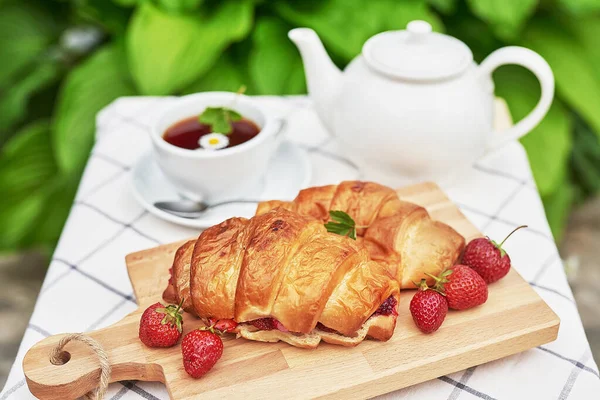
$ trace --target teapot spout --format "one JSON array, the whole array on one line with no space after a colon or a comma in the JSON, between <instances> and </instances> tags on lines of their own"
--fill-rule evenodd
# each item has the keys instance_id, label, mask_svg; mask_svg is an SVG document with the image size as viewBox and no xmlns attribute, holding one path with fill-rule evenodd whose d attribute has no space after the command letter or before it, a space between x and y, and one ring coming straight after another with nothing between
<instances>
[{"instance_id":1,"label":"teapot spout","mask_svg":"<svg viewBox=\"0 0 600 400\"><path fill-rule=\"evenodd\" d=\"M332 116L332 109L334 101L341 79L341 72L334 64L326 52L322 43L315 31L309 28L297 28L289 31L288 36L293 43L298 47L303 61L305 71L308 90L313 101L317 112L321 120L330 133L334 134Z\"/></svg>"}]
</instances>

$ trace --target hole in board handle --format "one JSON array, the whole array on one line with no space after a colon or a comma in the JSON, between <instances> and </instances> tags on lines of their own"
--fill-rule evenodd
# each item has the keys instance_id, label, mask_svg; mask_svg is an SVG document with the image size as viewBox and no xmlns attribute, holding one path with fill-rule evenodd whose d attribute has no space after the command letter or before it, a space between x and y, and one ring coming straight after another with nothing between
<instances>
[{"instance_id":1,"label":"hole in board handle","mask_svg":"<svg viewBox=\"0 0 600 400\"><path fill-rule=\"evenodd\" d=\"M65 351L61 351L56 359L51 359L51 363L55 365L63 365L67 363L71 358L71 354L69 352Z\"/></svg>"}]
</instances>

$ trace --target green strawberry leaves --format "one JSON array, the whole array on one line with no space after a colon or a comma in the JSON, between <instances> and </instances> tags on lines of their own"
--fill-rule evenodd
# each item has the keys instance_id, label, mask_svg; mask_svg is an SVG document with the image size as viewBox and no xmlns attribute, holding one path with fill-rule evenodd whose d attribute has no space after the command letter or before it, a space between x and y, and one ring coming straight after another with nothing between
<instances>
[{"instance_id":1,"label":"green strawberry leaves","mask_svg":"<svg viewBox=\"0 0 600 400\"><path fill-rule=\"evenodd\" d=\"M165 314L164 318L160 321L162 325L168 324L176 326L178 331L181 333L182 331L183 318L180 311L183 303L183 299L178 306L173 305L169 305L163 308L159 308L155 309L155 312Z\"/></svg>"},{"instance_id":2,"label":"green strawberry leaves","mask_svg":"<svg viewBox=\"0 0 600 400\"><path fill-rule=\"evenodd\" d=\"M441 273L439 277L426 272L423 273L435 281L433 288L428 286L425 279L422 279L420 285L417 285L414 281L413 283L418 286L420 290L424 290L428 289L433 290L444 296L446 296L444 284L449 282L448 277L453 273L453 269L448 269Z\"/></svg>"},{"instance_id":3,"label":"green strawberry leaves","mask_svg":"<svg viewBox=\"0 0 600 400\"><path fill-rule=\"evenodd\" d=\"M211 126L213 132L228 135L233 131L232 122L241 120L242 118L241 114L231 109L224 107L207 107L202 114L199 115L198 119L200 123L206 124Z\"/></svg>"},{"instance_id":4,"label":"green strawberry leaves","mask_svg":"<svg viewBox=\"0 0 600 400\"><path fill-rule=\"evenodd\" d=\"M333 233L344 236L347 236L355 240L356 240L356 225L354 220L346 213L342 211L329 211L329 215L333 221L328 222L324 225L328 232Z\"/></svg>"},{"instance_id":5,"label":"green strawberry leaves","mask_svg":"<svg viewBox=\"0 0 600 400\"><path fill-rule=\"evenodd\" d=\"M506 251L501 247L501 244L500 244L495 241L490 239L490 241L499 251L500 249L501 258L505 256L506 255Z\"/></svg>"}]
</instances>

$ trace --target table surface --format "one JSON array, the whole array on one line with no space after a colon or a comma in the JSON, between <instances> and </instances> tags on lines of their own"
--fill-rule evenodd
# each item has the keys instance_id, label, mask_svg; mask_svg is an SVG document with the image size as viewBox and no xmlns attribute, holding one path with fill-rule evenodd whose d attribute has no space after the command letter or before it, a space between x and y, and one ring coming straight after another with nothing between
<instances>
[{"instance_id":1,"label":"table surface","mask_svg":"<svg viewBox=\"0 0 600 400\"><path fill-rule=\"evenodd\" d=\"M125 267L124 256L128 253L198 235L196 230L175 225L153 217L135 201L131 191L131 168L139 157L151 149L147 129L160 111L172 102L174 98L134 97L118 99L99 113L97 119L97 139L84 174L71 212L51 262L33 313L5 387L0 394L0 399L31 399L22 371L21 363L26 351L39 340L57 333L91 331L114 323L137 307ZM459 398L508 399L587 398L600 392L600 378L556 246L552 237L524 150L519 143L514 142L478 161L459 182L446 190L448 195L483 233L493 238L502 238L516 226L526 223L530 228L521 231L504 246L511 257L513 265L560 317L562 326L555 342L509 357L452 374L386 395L380 398L406 399ZM255 100L274 114L287 117L288 122L287 139L307 150L313 169L311 186L329 184L349 179L377 180L377 176L363 176L352 162L339 153L336 142L330 138L320 123L309 100L304 97L260 97ZM163 384L153 382L121 382L110 385L106 399L168 399ZM505 117L499 124L509 123ZM506 111L500 106L500 114Z\"/></svg>"}]
</instances>

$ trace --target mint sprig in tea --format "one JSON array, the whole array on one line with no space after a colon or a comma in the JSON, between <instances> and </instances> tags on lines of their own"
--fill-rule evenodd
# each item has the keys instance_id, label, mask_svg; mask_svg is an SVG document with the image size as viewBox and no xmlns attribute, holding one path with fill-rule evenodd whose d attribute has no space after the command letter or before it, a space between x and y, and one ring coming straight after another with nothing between
<instances>
[{"instance_id":1,"label":"mint sprig in tea","mask_svg":"<svg viewBox=\"0 0 600 400\"><path fill-rule=\"evenodd\" d=\"M246 142L257 136L260 130L256 123L229 107L221 106L208 106L199 115L190 117L182 120L170 126L163 135L165 141L177 147L192 150L200 149L213 150L218 150L235 146ZM234 98L232 105L236 102Z\"/></svg>"}]
</instances>

